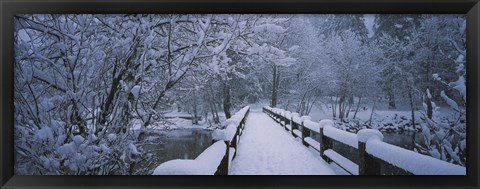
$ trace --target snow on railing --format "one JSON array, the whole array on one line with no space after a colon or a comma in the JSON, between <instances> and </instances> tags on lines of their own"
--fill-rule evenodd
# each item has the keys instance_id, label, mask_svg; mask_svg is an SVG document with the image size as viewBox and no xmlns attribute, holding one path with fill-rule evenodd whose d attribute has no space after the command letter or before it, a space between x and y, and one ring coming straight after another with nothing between
<instances>
[{"instance_id":1,"label":"snow on railing","mask_svg":"<svg viewBox=\"0 0 480 189\"><path fill-rule=\"evenodd\" d=\"M335 140L347 145L348 145L356 149L358 149L358 142L357 135L353 133L348 132L334 127L327 127L323 128L323 134L328 137Z\"/></svg>"},{"instance_id":2,"label":"snow on railing","mask_svg":"<svg viewBox=\"0 0 480 189\"><path fill-rule=\"evenodd\" d=\"M388 164L401 174L434 175L466 175L466 168L458 165L453 164L405 149L383 142L383 135L380 131L372 129L362 129L356 134L345 131L335 128L333 120L322 120L318 122L311 121L309 116L304 116L300 117L298 113L290 112L277 108L264 107L263 111L282 126L294 136L302 138L302 142L306 147L310 146L319 151L322 158L329 162L333 161L348 172L352 174L368 175L389 174L389 173L381 173L381 164ZM340 154L333 149L333 141L345 144L349 148L351 152L358 154L358 164ZM316 132L319 136L317 141L310 134Z\"/></svg>"},{"instance_id":3,"label":"snow on railing","mask_svg":"<svg viewBox=\"0 0 480 189\"><path fill-rule=\"evenodd\" d=\"M224 156L226 151L226 144L222 141L217 141L201 153L196 159L192 160L179 159L171 160L161 164L154 170L153 175L213 175L217 170L217 168Z\"/></svg>"},{"instance_id":4,"label":"snow on railing","mask_svg":"<svg viewBox=\"0 0 480 189\"><path fill-rule=\"evenodd\" d=\"M366 145L366 152L388 163L401 168L416 175L466 175L466 171L465 167L453 164L428 156L422 155L412 151L396 146L386 143L380 140L369 140Z\"/></svg>"},{"instance_id":5,"label":"snow on railing","mask_svg":"<svg viewBox=\"0 0 480 189\"><path fill-rule=\"evenodd\" d=\"M246 106L240 110L228 119L225 122L227 126L223 129L219 130L215 130L212 134L212 136L213 140L217 140L232 141L232 140L236 133L239 125L246 116L245 116L249 110L249 106Z\"/></svg>"},{"instance_id":6,"label":"snow on railing","mask_svg":"<svg viewBox=\"0 0 480 189\"><path fill-rule=\"evenodd\" d=\"M293 121L298 124L301 124L301 119L298 113L293 113L292 120Z\"/></svg>"},{"instance_id":7,"label":"snow on railing","mask_svg":"<svg viewBox=\"0 0 480 189\"><path fill-rule=\"evenodd\" d=\"M304 126L310 130L314 132L319 131L320 131L320 127L319 123L309 120L305 120L303 123Z\"/></svg>"},{"instance_id":8,"label":"snow on railing","mask_svg":"<svg viewBox=\"0 0 480 189\"><path fill-rule=\"evenodd\" d=\"M226 126L224 129L216 130L212 133L213 144L201 153L198 157L193 160L189 159L177 159L168 161L161 164L154 170L153 175L227 175L230 162L235 158L236 152L236 147L242 133L247 118L249 113L249 105L240 110L228 119L226 121Z\"/></svg>"}]
</instances>

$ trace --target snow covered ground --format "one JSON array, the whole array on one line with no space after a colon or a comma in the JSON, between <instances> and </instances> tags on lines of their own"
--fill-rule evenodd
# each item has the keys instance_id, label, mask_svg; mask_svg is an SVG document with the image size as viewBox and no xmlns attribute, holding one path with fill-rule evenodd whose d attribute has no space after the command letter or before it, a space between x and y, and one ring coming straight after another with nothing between
<instances>
[{"instance_id":1,"label":"snow covered ground","mask_svg":"<svg viewBox=\"0 0 480 189\"><path fill-rule=\"evenodd\" d=\"M371 128L389 132L396 131L415 131L411 125L411 110L407 107L400 107L397 109L392 110L387 108L387 103L383 102L378 104L373 113L372 118ZM360 107L355 119L353 119L355 109L353 107L347 119L343 121L338 119L334 120L336 127L352 132L356 132L360 129L368 124L370 118L372 105L370 103ZM330 105L321 104L314 107L308 116L310 116L312 121L319 121L323 119L333 119L332 110ZM438 108L438 115L442 122L446 122L446 120L453 112L452 108L442 106ZM421 128L419 124L425 110L421 109L416 111L415 110L416 128L417 130Z\"/></svg>"},{"instance_id":2,"label":"snow covered ground","mask_svg":"<svg viewBox=\"0 0 480 189\"><path fill-rule=\"evenodd\" d=\"M238 152L235 158L230 166L229 175L332 175L337 173L323 159L301 144L298 140L293 137L259 109L252 109L246 122L245 129L237 148Z\"/></svg>"},{"instance_id":3,"label":"snow covered ground","mask_svg":"<svg viewBox=\"0 0 480 189\"><path fill-rule=\"evenodd\" d=\"M388 102L382 101L377 103L373 115L373 119L377 119L377 121L383 121L390 117L394 117L395 115L405 117L409 119L411 118L411 111L409 106L402 105L398 105L397 109L388 109ZM311 116L312 120L317 121L323 119L333 119L332 113L331 104L326 105L322 103L323 104L318 104L313 107L311 112L310 112L309 116ZM366 121L370 118L372 107L372 102L366 102L361 104L356 116L359 120ZM441 117L450 115L454 111L447 106L438 106L439 116ZM421 113L426 111L422 109L418 109L420 110L415 111L416 119L420 119ZM348 118L352 118L354 114L356 104L352 108Z\"/></svg>"}]
</instances>

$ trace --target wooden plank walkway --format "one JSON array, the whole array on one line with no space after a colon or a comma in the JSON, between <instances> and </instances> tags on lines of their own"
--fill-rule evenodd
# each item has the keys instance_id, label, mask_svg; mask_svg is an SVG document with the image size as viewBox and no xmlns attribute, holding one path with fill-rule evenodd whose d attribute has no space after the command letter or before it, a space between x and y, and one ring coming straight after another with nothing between
<instances>
[{"instance_id":1,"label":"wooden plank walkway","mask_svg":"<svg viewBox=\"0 0 480 189\"><path fill-rule=\"evenodd\" d=\"M304 146L298 140L293 138L290 133L279 127L277 123L260 110L252 110L246 121L245 129L237 148L237 153L236 158L232 161L230 166L229 175L331 175L336 173L330 167L320 156L316 155Z\"/></svg>"}]
</instances>

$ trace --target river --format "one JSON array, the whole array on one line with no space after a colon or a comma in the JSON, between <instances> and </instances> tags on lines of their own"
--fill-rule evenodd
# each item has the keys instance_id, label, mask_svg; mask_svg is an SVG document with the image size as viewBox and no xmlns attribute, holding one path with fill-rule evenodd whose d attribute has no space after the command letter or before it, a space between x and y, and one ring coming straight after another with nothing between
<instances>
[{"instance_id":1,"label":"river","mask_svg":"<svg viewBox=\"0 0 480 189\"><path fill-rule=\"evenodd\" d=\"M175 159L194 159L202 152L212 144L211 130L199 129L176 129L174 130L162 130L150 133L145 137L144 144L141 145L143 149L148 153L153 153L153 160L141 163L136 166L137 174L142 175L150 175L157 166L164 162Z\"/></svg>"}]
</instances>

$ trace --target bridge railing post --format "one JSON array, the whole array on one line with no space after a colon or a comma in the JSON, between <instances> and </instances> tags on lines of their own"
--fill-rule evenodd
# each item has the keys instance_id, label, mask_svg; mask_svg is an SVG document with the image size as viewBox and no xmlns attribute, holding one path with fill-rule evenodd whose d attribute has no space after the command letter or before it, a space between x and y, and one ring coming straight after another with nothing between
<instances>
[{"instance_id":1,"label":"bridge railing post","mask_svg":"<svg viewBox=\"0 0 480 189\"><path fill-rule=\"evenodd\" d=\"M229 148L230 141L225 141L226 147L226 152L218 167L216 173L215 171L214 175L228 175L229 163L229 154L230 146Z\"/></svg>"},{"instance_id":2,"label":"bridge railing post","mask_svg":"<svg viewBox=\"0 0 480 189\"><path fill-rule=\"evenodd\" d=\"M376 138L382 140L383 140L383 135L380 131L372 129L361 129L357 134L358 140L359 162L359 175L380 175L381 171L380 162L376 161L375 157L367 153L366 150L367 141L372 138Z\"/></svg>"},{"instance_id":3,"label":"bridge railing post","mask_svg":"<svg viewBox=\"0 0 480 189\"><path fill-rule=\"evenodd\" d=\"M306 146L310 146L309 145L305 140L305 138L310 136L310 131L309 129L305 127L304 123L306 120L310 120L310 117L308 116L302 116L301 120L301 124L300 126L301 128L301 132L302 144Z\"/></svg>"},{"instance_id":4,"label":"bridge railing post","mask_svg":"<svg viewBox=\"0 0 480 189\"><path fill-rule=\"evenodd\" d=\"M330 159L324 154L325 150L332 148L332 143L331 139L324 135L324 128L333 126L333 121L329 120L321 120L319 123L320 129L319 133L320 149L319 148L320 155L322 158L328 162L330 162Z\"/></svg>"},{"instance_id":5,"label":"bridge railing post","mask_svg":"<svg viewBox=\"0 0 480 189\"><path fill-rule=\"evenodd\" d=\"M238 136L239 133L238 126L235 134L233 138L232 137L232 141L230 141L230 143L229 147L232 147L236 149Z\"/></svg>"},{"instance_id":6,"label":"bridge railing post","mask_svg":"<svg viewBox=\"0 0 480 189\"><path fill-rule=\"evenodd\" d=\"M278 122L281 126L282 116L283 118L282 113L280 110L278 113Z\"/></svg>"},{"instance_id":7,"label":"bridge railing post","mask_svg":"<svg viewBox=\"0 0 480 189\"><path fill-rule=\"evenodd\" d=\"M291 113L290 111L286 111L285 116L285 124L282 126L286 131L287 129L286 125L291 125Z\"/></svg>"},{"instance_id":8,"label":"bridge railing post","mask_svg":"<svg viewBox=\"0 0 480 189\"><path fill-rule=\"evenodd\" d=\"M275 114L276 119L275 120L278 124L280 117L278 112L278 110Z\"/></svg>"},{"instance_id":9,"label":"bridge railing post","mask_svg":"<svg viewBox=\"0 0 480 189\"><path fill-rule=\"evenodd\" d=\"M277 110L276 115L276 119L277 117L276 122L279 123L280 123L280 118L281 118L280 114L280 110Z\"/></svg>"},{"instance_id":10,"label":"bridge railing post","mask_svg":"<svg viewBox=\"0 0 480 189\"><path fill-rule=\"evenodd\" d=\"M290 131L291 135L295 137L295 135L293 131L296 129L298 129L298 124L299 123L295 122L295 117L299 118L297 117L301 116L297 113L292 113L292 118L291 122L290 126L291 124L291 129ZM300 135L299 137L301 137Z\"/></svg>"},{"instance_id":11,"label":"bridge railing post","mask_svg":"<svg viewBox=\"0 0 480 189\"><path fill-rule=\"evenodd\" d=\"M293 130L297 128L297 123L296 122L292 120L291 128L290 131L291 135L295 138L295 134L294 134Z\"/></svg>"},{"instance_id":12,"label":"bridge railing post","mask_svg":"<svg viewBox=\"0 0 480 189\"><path fill-rule=\"evenodd\" d=\"M279 125L282 126L284 125L282 123L284 120L283 112L281 111L280 111L279 116L280 117L279 121Z\"/></svg>"}]
</instances>

